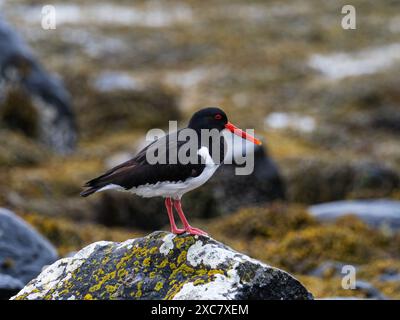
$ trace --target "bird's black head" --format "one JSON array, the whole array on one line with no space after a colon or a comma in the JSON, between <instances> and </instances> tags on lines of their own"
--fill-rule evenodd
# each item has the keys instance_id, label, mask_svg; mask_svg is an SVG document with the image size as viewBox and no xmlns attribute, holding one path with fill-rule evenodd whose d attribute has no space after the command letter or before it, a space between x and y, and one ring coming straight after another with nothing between
<instances>
[{"instance_id":1,"label":"bird's black head","mask_svg":"<svg viewBox=\"0 0 400 320\"><path fill-rule=\"evenodd\" d=\"M214 107L206 108L200 110L193 114L192 118L190 120L188 127L195 130L204 129L217 129L221 132L224 128L225 130L225 126L228 122L227 116L224 111L218 108Z\"/></svg>"},{"instance_id":2,"label":"bird's black head","mask_svg":"<svg viewBox=\"0 0 400 320\"><path fill-rule=\"evenodd\" d=\"M211 129L216 129L220 131L226 129L234 134L250 141L258 145L261 145L261 141L237 127L228 121L227 117L224 111L219 108L213 107L205 108L200 110L195 113L190 120L188 127L197 131L204 129L213 130Z\"/></svg>"}]
</instances>

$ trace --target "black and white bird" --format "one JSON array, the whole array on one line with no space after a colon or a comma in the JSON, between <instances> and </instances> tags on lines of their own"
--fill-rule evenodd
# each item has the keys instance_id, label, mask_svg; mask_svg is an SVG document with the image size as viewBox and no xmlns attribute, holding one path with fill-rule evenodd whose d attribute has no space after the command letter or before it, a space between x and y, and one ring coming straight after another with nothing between
<instances>
[{"instance_id":1,"label":"black and white bird","mask_svg":"<svg viewBox=\"0 0 400 320\"><path fill-rule=\"evenodd\" d=\"M85 197L97 192L112 189L131 192L142 197L164 197L172 233L179 234L186 232L195 235L204 235L208 233L189 225L181 206L181 199L184 194L204 184L215 172L223 161L225 149L225 144L222 131L227 130L256 144L262 144L259 140L238 128L229 122L224 111L218 108L206 108L195 112L189 122L188 127L160 138L154 141L144 148L133 158L111 169L98 177L89 181L84 185L87 189L81 192L81 196ZM196 138L178 139L178 135L185 129L191 129ZM185 229L178 229L174 219L173 208L174 206ZM218 139L211 141L209 135L207 140L202 133L213 130L219 134ZM165 162L159 161L155 163L148 156L155 155L159 160L164 158ZM188 159L187 155L195 148L195 156Z\"/></svg>"}]
</instances>

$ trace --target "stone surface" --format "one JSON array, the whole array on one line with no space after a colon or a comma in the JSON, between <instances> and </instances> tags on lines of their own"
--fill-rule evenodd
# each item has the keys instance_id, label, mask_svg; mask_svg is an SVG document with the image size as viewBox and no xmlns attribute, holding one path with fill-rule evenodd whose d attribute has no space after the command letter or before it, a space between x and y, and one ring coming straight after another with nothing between
<instances>
[{"instance_id":1,"label":"stone surface","mask_svg":"<svg viewBox=\"0 0 400 320\"><path fill-rule=\"evenodd\" d=\"M21 289L24 285L39 274L44 266L52 263L57 259L57 255L56 251L52 245L32 228L20 218L10 211L0 207L0 290L6 290L4 292L11 289L9 297L17 290Z\"/></svg>"},{"instance_id":2,"label":"stone surface","mask_svg":"<svg viewBox=\"0 0 400 320\"><path fill-rule=\"evenodd\" d=\"M351 198L353 199L358 198L362 199L369 198L390 198L392 193L396 191L400 185L400 176L395 168L378 161L366 160L358 160L334 159L336 160L319 158L314 155L308 156L298 159L289 159L280 162L282 173L286 180L288 199L293 202L313 204L335 201Z\"/></svg>"},{"instance_id":3,"label":"stone surface","mask_svg":"<svg viewBox=\"0 0 400 320\"><path fill-rule=\"evenodd\" d=\"M24 285L20 280L5 274L0 274L0 300L7 299L9 298L20 291L24 286Z\"/></svg>"},{"instance_id":4,"label":"stone surface","mask_svg":"<svg viewBox=\"0 0 400 320\"><path fill-rule=\"evenodd\" d=\"M376 200L352 200L338 201L314 205L309 207L311 214L323 221L327 221L334 220L342 216L350 214L355 215L368 224L374 227L387 226L393 229L400 229L400 201L384 199L378 199Z\"/></svg>"},{"instance_id":5,"label":"stone surface","mask_svg":"<svg viewBox=\"0 0 400 320\"><path fill-rule=\"evenodd\" d=\"M0 121L9 127L25 131L27 126L36 128L38 138L55 151L65 154L70 152L75 148L77 137L75 118L71 103L70 95L59 78L48 73L35 56L27 44L11 25L5 22L4 18L0 15L0 114ZM25 132L28 136L32 137L32 132Z\"/></svg>"},{"instance_id":6,"label":"stone surface","mask_svg":"<svg viewBox=\"0 0 400 320\"><path fill-rule=\"evenodd\" d=\"M264 264L235 251L208 237L185 235L176 236L168 232L157 231L145 237L126 241L122 243L108 242L96 242L86 247L73 256L59 260L45 270L12 299L312 299L313 297L300 282L284 271Z\"/></svg>"}]
</instances>

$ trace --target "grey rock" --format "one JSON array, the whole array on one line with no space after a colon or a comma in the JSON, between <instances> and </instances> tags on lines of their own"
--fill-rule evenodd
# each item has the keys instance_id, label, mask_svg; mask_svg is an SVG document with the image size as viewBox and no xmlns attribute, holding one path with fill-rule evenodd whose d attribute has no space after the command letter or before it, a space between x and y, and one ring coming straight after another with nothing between
<instances>
[{"instance_id":1,"label":"grey rock","mask_svg":"<svg viewBox=\"0 0 400 320\"><path fill-rule=\"evenodd\" d=\"M322 278L328 275L333 276L333 275L338 276L342 275L342 268L347 264L333 261L326 261L321 264L316 268L309 273L309 275Z\"/></svg>"},{"instance_id":2,"label":"grey rock","mask_svg":"<svg viewBox=\"0 0 400 320\"><path fill-rule=\"evenodd\" d=\"M4 21L0 15L0 103L9 90L4 88L12 88L19 91L22 94L28 92L31 98L31 102L37 110L40 115L40 128L42 140L56 151L62 153L68 153L74 149L77 135L75 119L70 100L69 94L59 79L54 76L47 73L34 55L29 47L13 28ZM18 108L22 107L16 103L13 107L18 113Z\"/></svg>"},{"instance_id":3,"label":"grey rock","mask_svg":"<svg viewBox=\"0 0 400 320\"><path fill-rule=\"evenodd\" d=\"M379 280L383 282L400 282L400 274L398 273L385 273L380 276Z\"/></svg>"},{"instance_id":4,"label":"grey rock","mask_svg":"<svg viewBox=\"0 0 400 320\"><path fill-rule=\"evenodd\" d=\"M311 214L323 221L327 221L334 220L342 216L350 214L355 215L368 224L374 227L387 226L393 229L400 229L400 201L381 199L376 200L352 200L338 201L314 205L309 207Z\"/></svg>"},{"instance_id":5,"label":"grey rock","mask_svg":"<svg viewBox=\"0 0 400 320\"><path fill-rule=\"evenodd\" d=\"M23 220L7 209L0 208L0 290L18 288L24 285L39 274L44 266L53 263L58 257L55 248L45 239Z\"/></svg>"},{"instance_id":6,"label":"grey rock","mask_svg":"<svg viewBox=\"0 0 400 320\"><path fill-rule=\"evenodd\" d=\"M371 198L384 198L389 196L400 187L400 177L396 169L392 167L377 161L367 160L354 160L334 159L322 159L315 156L307 156L300 159L296 158L283 160L281 166L283 170L283 174L287 182L287 188L288 198L294 202L313 204L342 200L350 197L354 198L358 196L364 199L366 194L371 195Z\"/></svg>"},{"instance_id":7,"label":"grey rock","mask_svg":"<svg viewBox=\"0 0 400 320\"><path fill-rule=\"evenodd\" d=\"M7 299L17 293L24 287L24 282L23 284L20 280L5 274L0 274L0 300Z\"/></svg>"},{"instance_id":8,"label":"grey rock","mask_svg":"<svg viewBox=\"0 0 400 320\"><path fill-rule=\"evenodd\" d=\"M179 236L166 232L159 231L142 238L128 240L122 243L106 242L96 242L83 249L73 256L59 260L47 268L12 299L178 299L284 299L312 299L313 297L301 283L285 271L269 266L233 250L209 237L184 234Z\"/></svg>"},{"instance_id":9,"label":"grey rock","mask_svg":"<svg viewBox=\"0 0 400 320\"><path fill-rule=\"evenodd\" d=\"M366 298L372 299L383 300L387 299L381 292L370 283L366 281L358 280L356 282L356 288L355 290L361 291L365 293Z\"/></svg>"}]
</instances>

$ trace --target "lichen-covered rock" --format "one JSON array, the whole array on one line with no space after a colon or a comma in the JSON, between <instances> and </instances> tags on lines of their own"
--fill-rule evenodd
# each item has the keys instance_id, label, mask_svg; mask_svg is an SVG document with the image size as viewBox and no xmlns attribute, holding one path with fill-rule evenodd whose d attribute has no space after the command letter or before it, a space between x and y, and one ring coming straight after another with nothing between
<instances>
[{"instance_id":1,"label":"lichen-covered rock","mask_svg":"<svg viewBox=\"0 0 400 320\"><path fill-rule=\"evenodd\" d=\"M184 234L179 236L166 232L159 231L142 238L134 239L119 243L102 241L94 243L83 249L73 256L59 260L45 270L12 299L313 299L311 295L300 282L284 271L266 265L237 252L208 237Z\"/></svg>"},{"instance_id":2,"label":"lichen-covered rock","mask_svg":"<svg viewBox=\"0 0 400 320\"><path fill-rule=\"evenodd\" d=\"M5 294L10 291L8 298L14 294L27 283L41 272L43 267L54 262L57 258L57 253L54 247L31 227L20 218L10 211L0 207L0 290Z\"/></svg>"}]
</instances>

